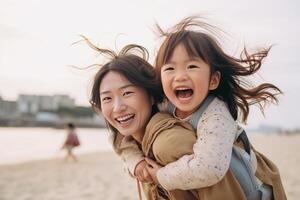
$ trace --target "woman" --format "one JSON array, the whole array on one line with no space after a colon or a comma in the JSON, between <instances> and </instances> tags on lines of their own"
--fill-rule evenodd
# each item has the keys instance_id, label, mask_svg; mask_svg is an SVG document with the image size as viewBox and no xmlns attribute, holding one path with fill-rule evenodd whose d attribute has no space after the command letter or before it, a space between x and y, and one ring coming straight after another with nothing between
<instances>
[{"instance_id":1,"label":"woman","mask_svg":"<svg viewBox=\"0 0 300 200\"><path fill-rule=\"evenodd\" d=\"M160 164L163 165L176 160L184 155L192 153L192 147L196 140L195 134L191 126L185 123L171 117L170 115L157 112L156 103L161 102L163 95L161 88L154 71L153 67L145 60L147 56L147 52L143 47L136 45L129 45L123 48L119 54L113 52L105 49L101 49L95 46L87 40L87 43L94 49L103 54L111 56L110 61L103 65L96 75L93 84L91 103L94 109L101 112L106 120L112 137L115 151L120 155L127 151L132 151L132 147L136 142L138 147L143 151L144 155L155 160ZM185 191L181 190L165 191L158 183L142 183L147 199L245 199L243 191L229 169L225 176L220 182L213 186L205 188ZM140 52L142 56L133 53ZM123 157L124 161L128 158ZM141 160L143 159L143 155L141 155ZM130 156L130 153L125 154Z\"/></svg>"}]
</instances>

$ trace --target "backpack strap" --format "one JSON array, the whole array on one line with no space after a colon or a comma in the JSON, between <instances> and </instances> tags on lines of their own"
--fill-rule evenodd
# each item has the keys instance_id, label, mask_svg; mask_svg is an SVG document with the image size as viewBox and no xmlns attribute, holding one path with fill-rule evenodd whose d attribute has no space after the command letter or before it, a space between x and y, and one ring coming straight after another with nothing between
<instances>
[{"instance_id":1,"label":"backpack strap","mask_svg":"<svg viewBox=\"0 0 300 200\"><path fill-rule=\"evenodd\" d=\"M231 169L235 177L239 183L244 192L247 199L248 200L261 200L260 196L261 196L259 189L259 184L255 176L255 172L252 169L251 164L249 160L249 155L243 150L236 146L233 146L230 165L230 169Z\"/></svg>"},{"instance_id":2,"label":"backpack strap","mask_svg":"<svg viewBox=\"0 0 300 200\"><path fill-rule=\"evenodd\" d=\"M243 144L246 152L250 155L251 147L249 140L245 131L246 130L243 130L238 137L236 141L238 141L236 142L242 141Z\"/></svg>"}]
</instances>

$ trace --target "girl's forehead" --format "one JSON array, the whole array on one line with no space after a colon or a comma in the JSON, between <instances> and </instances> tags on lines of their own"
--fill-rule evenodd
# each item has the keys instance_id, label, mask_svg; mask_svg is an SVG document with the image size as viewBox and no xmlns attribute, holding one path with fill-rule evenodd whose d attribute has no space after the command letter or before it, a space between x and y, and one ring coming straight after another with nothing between
<instances>
[{"instance_id":1,"label":"girl's forehead","mask_svg":"<svg viewBox=\"0 0 300 200\"><path fill-rule=\"evenodd\" d=\"M170 45L169 48L166 48L165 53L165 58L166 56L169 60L171 58L174 53L180 49L182 51L190 57L199 57L198 53L194 44L189 43L191 42L182 41L176 44L168 44Z\"/></svg>"},{"instance_id":2,"label":"girl's forehead","mask_svg":"<svg viewBox=\"0 0 300 200\"><path fill-rule=\"evenodd\" d=\"M203 61L202 57L198 54L194 47L189 47L187 48L184 43L180 43L178 44L166 54L167 59L166 60L167 63L172 62L172 60L179 60L187 62L192 61Z\"/></svg>"}]
</instances>

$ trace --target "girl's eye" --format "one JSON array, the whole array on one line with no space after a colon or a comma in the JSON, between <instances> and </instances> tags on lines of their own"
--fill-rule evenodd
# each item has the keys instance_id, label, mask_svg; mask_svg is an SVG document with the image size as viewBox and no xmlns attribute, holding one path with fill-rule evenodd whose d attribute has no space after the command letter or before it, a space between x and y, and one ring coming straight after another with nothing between
<instances>
[{"instance_id":1,"label":"girl's eye","mask_svg":"<svg viewBox=\"0 0 300 200\"><path fill-rule=\"evenodd\" d=\"M169 71L174 70L174 67L166 67L162 70L165 71Z\"/></svg>"},{"instance_id":2,"label":"girl's eye","mask_svg":"<svg viewBox=\"0 0 300 200\"><path fill-rule=\"evenodd\" d=\"M197 65L189 65L188 68L190 69L199 68Z\"/></svg>"}]
</instances>

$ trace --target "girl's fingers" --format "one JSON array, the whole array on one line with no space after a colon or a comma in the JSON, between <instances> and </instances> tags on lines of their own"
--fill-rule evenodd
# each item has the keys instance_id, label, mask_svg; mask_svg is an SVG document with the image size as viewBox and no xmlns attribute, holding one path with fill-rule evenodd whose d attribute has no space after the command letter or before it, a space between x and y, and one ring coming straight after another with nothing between
<instances>
[{"instance_id":1,"label":"girl's fingers","mask_svg":"<svg viewBox=\"0 0 300 200\"><path fill-rule=\"evenodd\" d=\"M147 182L152 182L152 178L147 169L145 168L143 171L143 173L144 177L143 177L146 183Z\"/></svg>"},{"instance_id":2,"label":"girl's fingers","mask_svg":"<svg viewBox=\"0 0 300 200\"><path fill-rule=\"evenodd\" d=\"M141 173L137 176L135 177L137 177L139 181L144 182L152 182L152 178L147 169L145 167L142 172L143 173Z\"/></svg>"}]
</instances>

